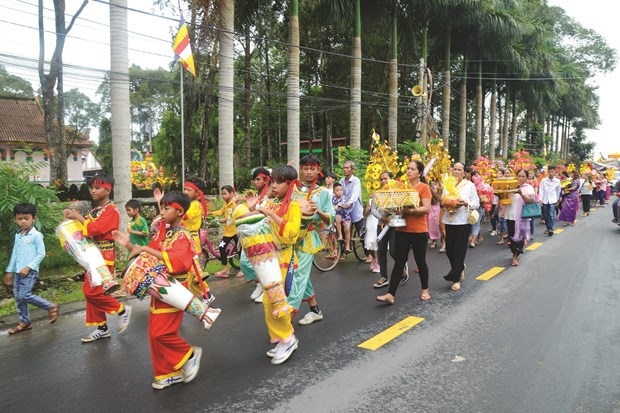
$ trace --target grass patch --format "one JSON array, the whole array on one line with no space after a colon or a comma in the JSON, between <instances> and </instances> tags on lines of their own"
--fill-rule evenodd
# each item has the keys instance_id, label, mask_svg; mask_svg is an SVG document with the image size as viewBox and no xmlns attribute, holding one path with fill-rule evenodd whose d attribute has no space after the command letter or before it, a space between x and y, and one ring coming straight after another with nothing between
<instances>
[{"instance_id":1,"label":"grass patch","mask_svg":"<svg viewBox=\"0 0 620 413\"><path fill-rule=\"evenodd\" d=\"M84 271L78 266L67 266L54 271L59 274L68 274L45 277L40 277L33 290L34 293L51 302L59 304L84 300L81 281L70 281L69 278ZM10 296L0 301L0 316L12 315L17 313L15 305L15 301L12 295L12 287L10 287Z\"/></svg>"}]
</instances>

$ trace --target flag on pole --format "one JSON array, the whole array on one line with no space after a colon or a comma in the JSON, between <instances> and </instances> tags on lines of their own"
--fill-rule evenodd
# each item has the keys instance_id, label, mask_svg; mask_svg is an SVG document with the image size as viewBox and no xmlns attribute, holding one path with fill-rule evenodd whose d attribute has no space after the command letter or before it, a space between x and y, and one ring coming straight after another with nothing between
<instances>
[{"instance_id":1,"label":"flag on pole","mask_svg":"<svg viewBox=\"0 0 620 413\"><path fill-rule=\"evenodd\" d=\"M173 46L173 50L175 54L175 59L180 59L185 69L189 71L193 76L196 76L193 57L187 25L182 16L181 18L179 30L175 38Z\"/></svg>"}]
</instances>

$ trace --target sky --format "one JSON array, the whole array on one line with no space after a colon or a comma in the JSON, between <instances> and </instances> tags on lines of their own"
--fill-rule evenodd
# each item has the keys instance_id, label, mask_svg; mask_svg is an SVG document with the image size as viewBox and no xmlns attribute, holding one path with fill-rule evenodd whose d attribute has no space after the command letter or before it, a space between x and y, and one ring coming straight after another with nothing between
<instances>
[{"instance_id":1,"label":"sky","mask_svg":"<svg viewBox=\"0 0 620 413\"><path fill-rule=\"evenodd\" d=\"M109 8L107 0L90 0L67 37L63 55L65 70L65 91L76 88L96 102L100 99L95 93L110 65L109 40ZM29 80L35 89L39 88L37 65L39 51L37 7L38 0L3 0L0 6L0 63L5 65L8 72ZM153 8L151 0L127 0L129 33L129 65L135 64L145 69L155 69L159 67L168 67L173 60L172 39L178 27L178 15L170 11L165 17L160 10ZM615 136L617 126L614 121L618 118L615 106L618 96L614 94L620 89L620 65L614 72L594 78L590 83L599 87L598 92L600 99L599 113L602 123L598 130L586 130L587 140L596 143L595 158L601 153L606 157L610 152L620 152L620 141ZM548 0L549 5L561 7L584 27L594 30L606 39L608 45L620 51L620 30L614 10L615 0ZM46 1L45 23L46 33L46 61L51 58L55 42L53 6L52 1ZM66 0L66 14L72 16L80 7L82 0Z\"/></svg>"}]
</instances>

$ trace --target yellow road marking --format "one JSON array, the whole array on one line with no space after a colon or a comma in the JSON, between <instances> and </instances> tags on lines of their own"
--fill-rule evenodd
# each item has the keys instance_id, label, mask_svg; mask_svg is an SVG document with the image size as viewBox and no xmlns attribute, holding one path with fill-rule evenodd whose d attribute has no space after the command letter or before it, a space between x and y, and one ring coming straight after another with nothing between
<instances>
[{"instance_id":1,"label":"yellow road marking","mask_svg":"<svg viewBox=\"0 0 620 413\"><path fill-rule=\"evenodd\" d=\"M492 268L480 275L480 276L476 277L476 280L485 281L487 281L500 273L506 269L503 267L492 267Z\"/></svg>"},{"instance_id":2,"label":"yellow road marking","mask_svg":"<svg viewBox=\"0 0 620 413\"><path fill-rule=\"evenodd\" d=\"M553 230L554 234L558 234L563 232L565 230L562 228L557 228L559 229L555 229L554 232Z\"/></svg>"},{"instance_id":3,"label":"yellow road marking","mask_svg":"<svg viewBox=\"0 0 620 413\"><path fill-rule=\"evenodd\" d=\"M529 251L533 251L535 250L544 244L541 242L534 242L525 249Z\"/></svg>"},{"instance_id":4,"label":"yellow road marking","mask_svg":"<svg viewBox=\"0 0 620 413\"><path fill-rule=\"evenodd\" d=\"M424 320L424 318L409 316L380 333L358 345L358 347L372 350L376 350L407 331Z\"/></svg>"}]
</instances>

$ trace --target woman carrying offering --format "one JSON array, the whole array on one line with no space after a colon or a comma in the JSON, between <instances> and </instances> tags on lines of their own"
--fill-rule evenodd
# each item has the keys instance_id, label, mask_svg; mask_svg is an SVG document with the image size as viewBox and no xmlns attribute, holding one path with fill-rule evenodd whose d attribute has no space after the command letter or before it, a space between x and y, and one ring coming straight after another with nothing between
<instances>
[{"instance_id":1,"label":"woman carrying offering","mask_svg":"<svg viewBox=\"0 0 620 413\"><path fill-rule=\"evenodd\" d=\"M452 283L451 290L456 291L460 290L462 282L464 278L465 260L468 247L468 241L472 226L469 221L469 209L478 209L480 202L476 189L473 183L465 179L465 169L462 163L458 162L453 165L452 173L456 180L456 198L447 203L447 191L444 184L443 204L446 211L443 217L443 223L445 224L446 240L446 254L450 262L451 268L449 273L443 278Z\"/></svg>"},{"instance_id":2,"label":"woman carrying offering","mask_svg":"<svg viewBox=\"0 0 620 413\"><path fill-rule=\"evenodd\" d=\"M579 191L580 185L579 172L576 170L572 172L572 179L571 184L567 189L563 189L562 200L562 208L557 219L564 222L563 226L574 225L575 223L576 217L579 205Z\"/></svg>"},{"instance_id":3,"label":"woman carrying offering","mask_svg":"<svg viewBox=\"0 0 620 413\"><path fill-rule=\"evenodd\" d=\"M428 226L427 215L430 211L432 195L430 189L422 175L425 166L420 160L411 161L406 172L410 187L418 192L420 199L420 204L417 208L413 207L405 207L402 212L405 218L406 226L401 228L397 228L395 234L395 261L390 279L388 294L375 297L377 300L388 304L394 304L396 291L401 280L401 276L408 259L409 251L413 247L414 257L417 265L422 289L420 300L427 300L431 299L428 289L429 270L426 261L426 252L428 241Z\"/></svg>"},{"instance_id":4,"label":"woman carrying offering","mask_svg":"<svg viewBox=\"0 0 620 413\"><path fill-rule=\"evenodd\" d=\"M527 173L525 170L522 169L517 172L517 177L519 188L516 192L511 195L510 199L511 203L506 208L505 214L510 242L510 247L512 254L512 266L519 266L518 258L523 252L523 248L526 241L529 241L531 235L530 230L530 218L522 219L521 215L524 203L530 204L535 202L535 191L532 185L528 184Z\"/></svg>"}]
</instances>

